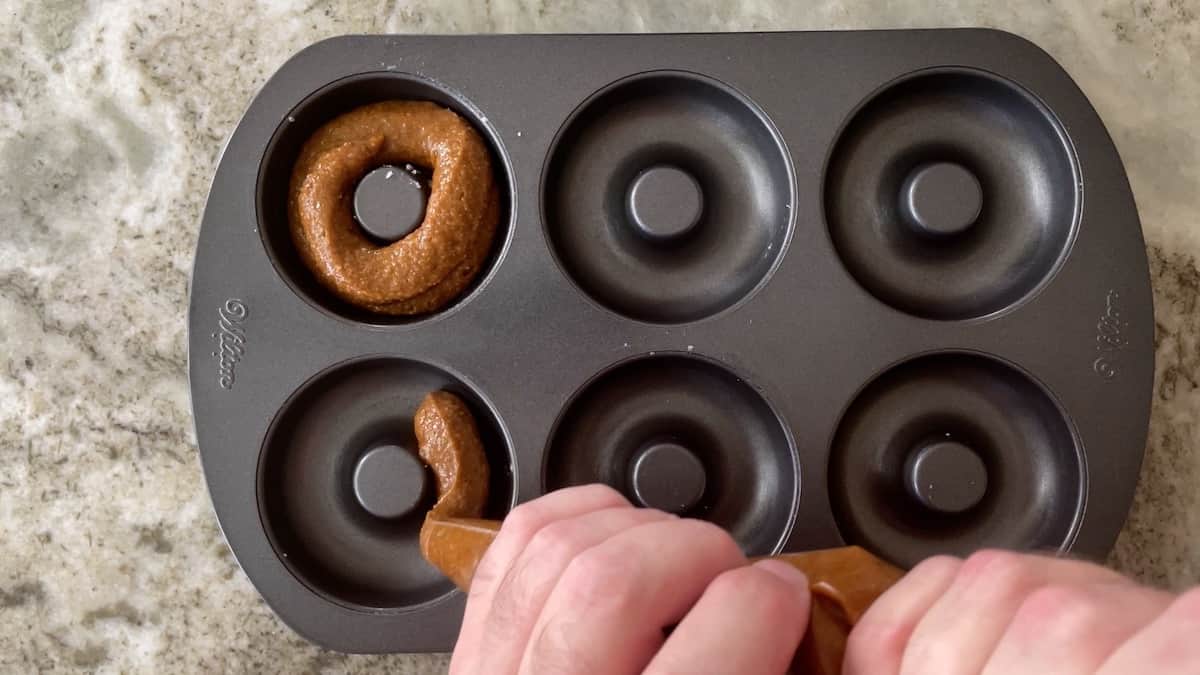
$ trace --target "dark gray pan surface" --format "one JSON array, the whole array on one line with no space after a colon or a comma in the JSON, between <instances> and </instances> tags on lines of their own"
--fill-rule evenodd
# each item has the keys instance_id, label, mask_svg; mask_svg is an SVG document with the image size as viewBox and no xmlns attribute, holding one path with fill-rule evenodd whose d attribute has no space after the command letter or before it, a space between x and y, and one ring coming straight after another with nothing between
<instances>
[{"instance_id":1,"label":"dark gray pan surface","mask_svg":"<svg viewBox=\"0 0 1200 675\"><path fill-rule=\"evenodd\" d=\"M1109 549L1128 510L1143 454L1153 369L1153 316L1146 258L1137 213L1119 157L1100 120L1068 75L1036 45L989 29L879 32L590 36L343 37L313 45L285 64L256 97L224 150L205 212L195 265L189 321L192 397L203 466L221 527L238 561L271 607L302 636L341 651L441 651L453 646L464 599L422 561L414 543L422 512L434 499L430 478L395 449L413 449L411 415L426 391L445 387L465 397L480 422L493 471L491 517L559 485L604 479L639 501L720 522L754 555L857 543L905 566L937 552L963 553L986 545L1065 550L1097 558ZM463 299L431 317L400 320L349 308L318 287L291 247L286 214L287 179L300 144L322 123L361 104L392 98L422 98L450 105L476 125L493 148L505 207L496 247L484 272ZM365 204L359 214L405 209L405 204Z\"/></svg>"}]
</instances>

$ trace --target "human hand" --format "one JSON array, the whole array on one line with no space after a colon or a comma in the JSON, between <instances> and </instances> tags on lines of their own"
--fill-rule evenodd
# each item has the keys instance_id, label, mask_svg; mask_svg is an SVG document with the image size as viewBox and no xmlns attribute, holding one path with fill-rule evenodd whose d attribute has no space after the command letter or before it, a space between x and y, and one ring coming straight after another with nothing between
<instances>
[{"instance_id":1,"label":"human hand","mask_svg":"<svg viewBox=\"0 0 1200 675\"><path fill-rule=\"evenodd\" d=\"M807 579L797 569L775 560L749 564L729 534L708 522L681 518L651 509L637 509L611 488L595 485L560 490L517 507L507 516L498 535L474 573L462 629L451 661L451 675L531 673L655 673L784 673L807 626L810 599ZM663 629L675 625L668 638Z\"/></svg>"},{"instance_id":2,"label":"human hand","mask_svg":"<svg viewBox=\"0 0 1200 675\"><path fill-rule=\"evenodd\" d=\"M849 635L843 675L1000 675L1033 673L1119 675L1131 673L1200 674L1200 588L1178 597L1142 586L1108 569L1079 561L985 550L963 561L949 557L930 558L917 566L872 605Z\"/></svg>"}]
</instances>

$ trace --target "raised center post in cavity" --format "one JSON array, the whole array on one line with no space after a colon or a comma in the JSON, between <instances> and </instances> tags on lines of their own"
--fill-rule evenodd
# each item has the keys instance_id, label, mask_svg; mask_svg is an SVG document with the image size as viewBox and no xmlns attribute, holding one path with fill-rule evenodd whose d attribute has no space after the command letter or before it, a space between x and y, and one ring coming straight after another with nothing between
<instances>
[{"instance_id":1,"label":"raised center post in cavity","mask_svg":"<svg viewBox=\"0 0 1200 675\"><path fill-rule=\"evenodd\" d=\"M630 221L643 236L656 241L667 241L681 237L693 230L700 220L704 206L703 192L697 180L687 172L674 166L660 165L643 170L633 181L628 192L627 205Z\"/></svg>"},{"instance_id":2,"label":"raised center post in cavity","mask_svg":"<svg viewBox=\"0 0 1200 675\"><path fill-rule=\"evenodd\" d=\"M922 164L912 171L903 184L900 197L901 209L910 226L920 233L936 237L952 236L964 232L974 224L981 212L983 196L980 184L972 173L960 165L948 162Z\"/></svg>"},{"instance_id":3,"label":"raised center post in cavity","mask_svg":"<svg viewBox=\"0 0 1200 675\"><path fill-rule=\"evenodd\" d=\"M354 494L360 505L368 512L377 517L387 519L399 518L411 512L421 501L426 488L427 474L425 467L417 456L400 446L387 444L375 447L364 454L355 465L353 476Z\"/></svg>"},{"instance_id":4,"label":"raised center post in cavity","mask_svg":"<svg viewBox=\"0 0 1200 675\"><path fill-rule=\"evenodd\" d=\"M385 243L397 241L415 230L424 219L429 190L426 177L416 169L409 170L391 165L385 165L371 171L361 179L355 189L353 205L355 218L364 231L375 239Z\"/></svg>"},{"instance_id":5,"label":"raised center post in cavity","mask_svg":"<svg viewBox=\"0 0 1200 675\"><path fill-rule=\"evenodd\" d=\"M659 441L646 446L635 456L632 468L632 482L635 498L644 506L678 514L684 513L697 504L703 495L706 485L706 472L702 463L691 450L681 444L670 441Z\"/></svg>"},{"instance_id":6,"label":"raised center post in cavity","mask_svg":"<svg viewBox=\"0 0 1200 675\"><path fill-rule=\"evenodd\" d=\"M943 514L955 514L963 512L978 504L986 494L988 483L988 475L986 467L976 452L965 444L948 439L931 442L916 449L908 459L905 469L905 484L910 495L927 508Z\"/></svg>"}]
</instances>

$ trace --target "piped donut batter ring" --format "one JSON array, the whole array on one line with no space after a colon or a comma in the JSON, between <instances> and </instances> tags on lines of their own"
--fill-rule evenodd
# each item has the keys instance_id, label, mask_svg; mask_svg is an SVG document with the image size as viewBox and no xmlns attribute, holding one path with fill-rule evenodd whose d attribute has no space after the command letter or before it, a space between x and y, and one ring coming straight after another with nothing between
<instances>
[{"instance_id":1,"label":"piped donut batter ring","mask_svg":"<svg viewBox=\"0 0 1200 675\"><path fill-rule=\"evenodd\" d=\"M436 391L427 395L419 406L414 417L414 430L418 443L418 455L431 469L437 480L437 501L429 513L429 517L476 518L481 517L487 498L489 468L474 419L467 407L457 396L444 391Z\"/></svg>"},{"instance_id":2,"label":"piped donut batter ring","mask_svg":"<svg viewBox=\"0 0 1200 675\"><path fill-rule=\"evenodd\" d=\"M414 429L418 444L418 456L429 466L437 481L437 501L427 514L419 534L419 545L423 556L438 568L467 569L473 571L486 544L482 544L473 536L447 532L443 524L451 520L458 523L465 519L478 519L483 514L488 494L489 467L473 416L461 399L447 392L437 391L427 395L419 406L414 417ZM487 521L479 521L484 529L477 534L489 541L494 534L489 531Z\"/></svg>"},{"instance_id":3,"label":"piped donut batter ring","mask_svg":"<svg viewBox=\"0 0 1200 675\"><path fill-rule=\"evenodd\" d=\"M380 313L403 315L419 314L437 310L460 294L477 274L492 244L500 214L500 206L488 149L475 129L457 114L433 103L421 101L388 101L361 107L338 117L321 127L304 145L294 166L289 191L289 215L292 237L302 259L323 285L347 302ZM423 223L405 237L384 247L372 242L353 220L352 204L355 185L370 170L384 164L418 164L432 168L432 185Z\"/></svg>"}]
</instances>

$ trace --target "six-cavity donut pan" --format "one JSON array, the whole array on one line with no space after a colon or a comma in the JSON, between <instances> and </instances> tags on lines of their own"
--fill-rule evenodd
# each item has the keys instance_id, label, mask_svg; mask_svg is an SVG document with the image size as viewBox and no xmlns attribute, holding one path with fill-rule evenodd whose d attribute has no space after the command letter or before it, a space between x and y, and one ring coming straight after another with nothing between
<instances>
[{"instance_id":1,"label":"six-cavity donut pan","mask_svg":"<svg viewBox=\"0 0 1200 675\"><path fill-rule=\"evenodd\" d=\"M973 30L592 36L347 36L312 45L288 61L257 95L224 149L203 219L190 293L190 378L199 447L215 510L232 551L262 596L286 623L317 644L352 652L448 650L454 643L465 597L420 558L416 532L435 497L431 477L413 457L413 410L427 392L443 388L462 396L477 418L491 467L489 518L563 485L609 482L636 502L719 523L752 555L856 543L903 567L940 552L960 554L991 546L1104 555L1121 527L1137 480L1146 436L1153 365L1152 301L1140 224L1122 164L1097 114L1064 70L1035 45L1003 32ZM347 305L319 286L292 246L286 208L289 175L301 145L320 125L360 105L389 99L432 99L471 121L490 147L504 210L491 256L469 291L441 311L422 317L384 317ZM374 179L360 182L353 200L362 219L413 218L412 195Z\"/></svg>"}]
</instances>

